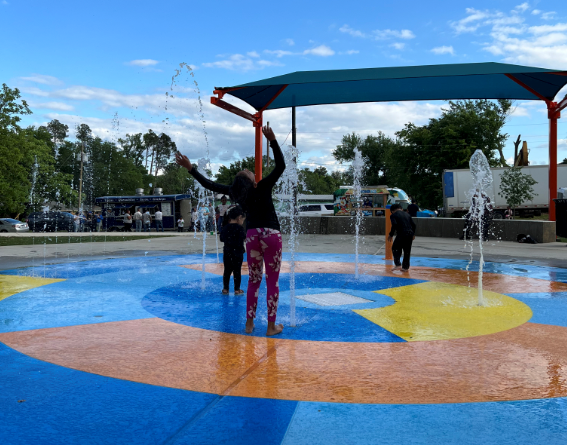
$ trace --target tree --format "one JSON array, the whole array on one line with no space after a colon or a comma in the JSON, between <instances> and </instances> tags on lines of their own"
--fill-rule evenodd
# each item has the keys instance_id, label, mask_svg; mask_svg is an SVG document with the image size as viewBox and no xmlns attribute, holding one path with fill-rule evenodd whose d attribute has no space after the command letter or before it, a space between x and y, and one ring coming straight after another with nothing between
<instances>
[{"instance_id":1,"label":"tree","mask_svg":"<svg viewBox=\"0 0 567 445\"><path fill-rule=\"evenodd\" d=\"M325 167L318 167L313 171L306 168L300 170L299 175L299 181L300 183L299 192L309 194L332 194L338 189L340 185L335 177L329 175Z\"/></svg>"},{"instance_id":2,"label":"tree","mask_svg":"<svg viewBox=\"0 0 567 445\"><path fill-rule=\"evenodd\" d=\"M189 190L193 190L194 186L194 178L188 173L186 169L174 163L170 163L164 167L163 174L159 176L159 183L163 190L164 194L186 194Z\"/></svg>"},{"instance_id":3,"label":"tree","mask_svg":"<svg viewBox=\"0 0 567 445\"><path fill-rule=\"evenodd\" d=\"M58 144L63 142L66 139L68 130L69 127L56 119L54 119L48 123L46 127L48 132L51 134L52 139L55 150L58 148Z\"/></svg>"},{"instance_id":4,"label":"tree","mask_svg":"<svg viewBox=\"0 0 567 445\"><path fill-rule=\"evenodd\" d=\"M559 164L567 164L567 158L566 158Z\"/></svg>"},{"instance_id":5,"label":"tree","mask_svg":"<svg viewBox=\"0 0 567 445\"><path fill-rule=\"evenodd\" d=\"M152 161L155 167L155 172L154 176L155 178L155 182L154 186L157 186L157 179L158 171L166 166L170 161L173 155L177 150L176 144L172 140L167 134L163 133L159 136L159 140L157 144L154 148L154 153L155 163L153 158Z\"/></svg>"},{"instance_id":6,"label":"tree","mask_svg":"<svg viewBox=\"0 0 567 445\"><path fill-rule=\"evenodd\" d=\"M123 152L126 157L132 159L136 166L143 166L145 148L144 143L142 137L142 133L138 133L133 135L127 134L124 139L120 138L118 140Z\"/></svg>"},{"instance_id":7,"label":"tree","mask_svg":"<svg viewBox=\"0 0 567 445\"><path fill-rule=\"evenodd\" d=\"M217 181L222 184L228 185L232 184L237 173L245 169L255 173L255 157L246 157L245 159L231 163L229 167L223 166L220 167L218 172L215 176ZM263 168L262 173L263 177L265 177L274 169L274 164L272 159L268 168ZM263 165L266 165L266 155L263 158Z\"/></svg>"},{"instance_id":8,"label":"tree","mask_svg":"<svg viewBox=\"0 0 567 445\"><path fill-rule=\"evenodd\" d=\"M521 171L521 167L513 167L505 170L502 175L499 195L505 198L508 205L514 210L519 205L526 201L531 201L534 197L534 191L533 186L538 182L534 180L532 176L523 174Z\"/></svg>"},{"instance_id":9,"label":"tree","mask_svg":"<svg viewBox=\"0 0 567 445\"><path fill-rule=\"evenodd\" d=\"M22 115L28 115L32 113L25 100L18 101L20 98L20 92L17 88L13 89L9 88L6 84L3 84L0 94L0 128L10 131L16 131L20 129L19 124Z\"/></svg>"},{"instance_id":10,"label":"tree","mask_svg":"<svg viewBox=\"0 0 567 445\"><path fill-rule=\"evenodd\" d=\"M478 147L486 156L491 166L505 165L503 150L507 135L501 132L511 106L511 101L501 100L495 102L484 100L467 100L454 102L450 100L448 109L444 110L440 118L432 119L424 126L419 126L409 123L400 131L396 133L399 139L398 144L390 147L385 156L385 167L388 174L388 185L402 188L417 199L423 206L436 207L442 203L442 174L445 169L467 168L471 156Z\"/></svg>"},{"instance_id":11,"label":"tree","mask_svg":"<svg viewBox=\"0 0 567 445\"><path fill-rule=\"evenodd\" d=\"M11 89L4 83L0 92L0 215L16 214L22 212L25 208L25 203L29 200L30 180L28 174L32 169L33 158L27 149L27 142L19 126L22 115L32 114L25 100L20 100L20 93L18 89Z\"/></svg>"},{"instance_id":12,"label":"tree","mask_svg":"<svg viewBox=\"0 0 567 445\"><path fill-rule=\"evenodd\" d=\"M354 149L357 148L363 156L365 167L362 179L362 183L366 185L382 185L388 183L388 178L386 164L385 162L387 153L399 145L396 141L379 131L377 135L368 135L364 140L358 135L354 133L343 136L342 143L332 152L335 159L341 163L346 162L352 162L354 159Z\"/></svg>"}]
</instances>

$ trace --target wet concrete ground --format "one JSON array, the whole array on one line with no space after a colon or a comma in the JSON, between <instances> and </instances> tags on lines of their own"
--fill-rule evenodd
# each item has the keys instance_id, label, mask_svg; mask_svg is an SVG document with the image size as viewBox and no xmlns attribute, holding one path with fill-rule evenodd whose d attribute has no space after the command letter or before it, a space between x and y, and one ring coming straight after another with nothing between
<instances>
[{"instance_id":1,"label":"wet concrete ground","mask_svg":"<svg viewBox=\"0 0 567 445\"><path fill-rule=\"evenodd\" d=\"M206 269L202 275L201 240L184 235L170 238L61 246L43 245L0 248L0 378L4 384L0 404L0 444L208 444L212 443L307 444L567 444L567 247L561 244L526 246L508 242L487 246L483 307L478 307L477 262L469 264L462 241L433 238L416 240L409 274L394 271L382 258L383 237L368 237L362 247L360 278L355 280L351 239L334 235L302 236L296 267L296 324L291 327L289 262L281 266L278 320L286 326L281 337L266 338L265 286L261 288L256 327L251 335L244 334L246 296L222 295L222 265L218 265L214 240L207 245Z\"/></svg>"}]
</instances>

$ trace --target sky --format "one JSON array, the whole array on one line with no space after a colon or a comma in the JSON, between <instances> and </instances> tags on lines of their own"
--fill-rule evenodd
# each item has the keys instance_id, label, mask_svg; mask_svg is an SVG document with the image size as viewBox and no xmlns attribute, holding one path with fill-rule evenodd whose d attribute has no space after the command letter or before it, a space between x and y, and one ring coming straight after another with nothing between
<instances>
[{"instance_id":1,"label":"sky","mask_svg":"<svg viewBox=\"0 0 567 445\"><path fill-rule=\"evenodd\" d=\"M567 70L567 2L545 0L524 2L502 0L482 1L421 1L387 2L365 1L297 1L254 3L227 1L106 1L88 2L16 0L0 0L0 19L4 38L0 50L0 82L18 88L34 113L25 119L25 124L42 125L55 118L69 126L72 140L75 126L84 122L101 138L114 141L128 133L167 132L181 151L195 161L209 152L214 169L254 154L254 131L250 122L209 104L214 87L231 86L297 71L483 62L499 62ZM297 145L301 152L299 166L313 169L321 165L331 171L340 168L331 154L346 133L355 132L363 136L381 131L393 137L408 121L420 126L440 115L446 102L401 102L304 107L297 110ZM510 136L504 154L511 160L518 133L528 142L531 164L548 164L548 123L545 103L519 100L504 129ZM291 142L291 110L265 111L264 118L273 128L281 144ZM559 122L559 159L567 158L567 114ZM253 111L241 101L227 99L244 110ZM567 92L564 88L555 99L561 100Z\"/></svg>"}]
</instances>

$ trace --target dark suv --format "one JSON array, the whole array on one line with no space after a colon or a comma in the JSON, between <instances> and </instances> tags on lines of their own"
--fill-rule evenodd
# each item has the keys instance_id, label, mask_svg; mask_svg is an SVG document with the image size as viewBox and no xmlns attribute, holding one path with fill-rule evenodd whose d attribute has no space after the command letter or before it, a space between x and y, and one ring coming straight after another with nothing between
<instances>
[{"instance_id":1,"label":"dark suv","mask_svg":"<svg viewBox=\"0 0 567 445\"><path fill-rule=\"evenodd\" d=\"M47 231L45 232L64 231L68 231L70 232L74 230L73 225L74 215L67 212L62 212L50 211L48 212L34 212L30 214L27 220L28 225L31 231L36 232Z\"/></svg>"}]
</instances>

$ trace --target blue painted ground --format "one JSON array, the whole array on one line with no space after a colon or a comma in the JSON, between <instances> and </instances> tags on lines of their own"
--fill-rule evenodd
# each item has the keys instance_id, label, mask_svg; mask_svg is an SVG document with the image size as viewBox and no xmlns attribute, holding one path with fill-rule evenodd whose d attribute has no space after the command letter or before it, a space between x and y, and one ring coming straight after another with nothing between
<instances>
[{"instance_id":1,"label":"blue painted ground","mask_svg":"<svg viewBox=\"0 0 567 445\"><path fill-rule=\"evenodd\" d=\"M219 396L119 380L69 369L30 358L0 343L2 394L0 398L0 444L5 445L45 445L49 444L84 445L229 444L296 445L403 444L564 445L567 441L567 400L563 398L542 400L426 405L384 405L320 403Z\"/></svg>"},{"instance_id":2,"label":"blue painted ground","mask_svg":"<svg viewBox=\"0 0 567 445\"><path fill-rule=\"evenodd\" d=\"M370 405L288 401L220 396L129 382L73 370L30 358L0 343L0 445L87 444L310 444L484 444L488 445L567 444L567 398L524 401L417 405ZM178 267L183 264L199 264L200 256L169 256L84 262L6 271L0 273L66 278L65 282L57 283L17 294L0 302L0 332L95 323L161 316L169 320L194 326L231 332L243 323L245 297L222 297L220 276L206 274L208 292L199 293L200 272ZM344 341L395 341L373 324L355 329L344 328L338 324L354 306L320 307L299 301L298 314L300 328L293 330L286 326L287 338L332 339L315 333L311 327L334 323ZM381 277L364 277L363 288L353 285L350 277L326 274L298 278L298 295L306 289L324 291L341 290L373 301L356 307L380 307L391 303L389 297L368 291L400 285L395 281ZM530 322L567 326L567 292L553 294L539 293L511 295L530 306L534 314ZM489 272L567 282L567 270L525 265L488 263L484 269ZM411 265L455 269L465 269L467 261L423 258L414 258ZM298 254L298 261L354 261L353 255L326 255ZM285 324L289 313L287 280L282 277L280 318ZM265 321L265 300L259 300L258 323ZM379 257L362 255L360 260L367 263L384 264ZM169 310L178 298L182 310ZM216 256L210 255L206 261L216 263Z\"/></svg>"},{"instance_id":3,"label":"blue painted ground","mask_svg":"<svg viewBox=\"0 0 567 445\"><path fill-rule=\"evenodd\" d=\"M367 276L357 282L352 275L332 274L296 274L296 293L299 297L307 293L321 293L342 292L372 301L368 303L334 306L322 306L296 299L296 327L290 327L290 319L289 274L281 274L279 285L281 294L278 310L278 322L283 323L286 327L280 338L299 340L358 342L401 342L406 341L352 311L355 309L366 309L383 307L395 303L391 298L373 291L421 283L423 280L373 276ZM225 296L220 293L222 286L222 277L209 278L206 290L201 290L199 282L190 282L158 289L146 295L142 302L142 306L146 311L166 320L199 328L238 334L243 334L244 320L243 316L246 312L246 296ZM265 301L266 289L264 284L259 293L265 298L259 298L256 322L256 335L262 335L267 326L266 302Z\"/></svg>"}]
</instances>

